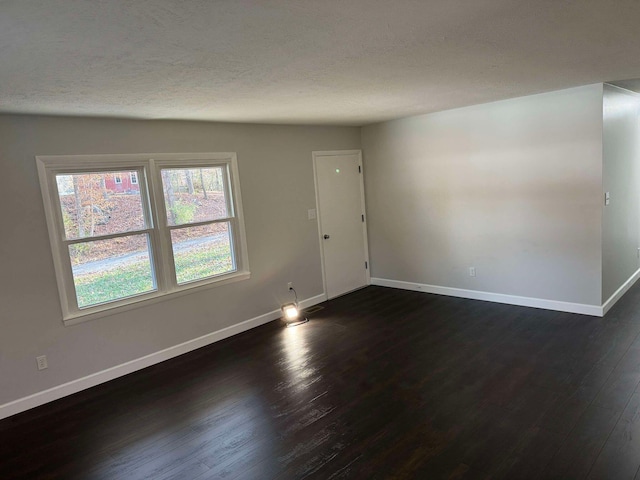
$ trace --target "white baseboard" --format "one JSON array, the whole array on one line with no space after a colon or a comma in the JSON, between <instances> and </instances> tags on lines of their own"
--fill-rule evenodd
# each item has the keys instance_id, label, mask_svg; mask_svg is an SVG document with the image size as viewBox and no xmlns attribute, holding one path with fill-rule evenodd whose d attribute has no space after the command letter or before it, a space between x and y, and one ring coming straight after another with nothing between
<instances>
[{"instance_id":1,"label":"white baseboard","mask_svg":"<svg viewBox=\"0 0 640 480\"><path fill-rule=\"evenodd\" d=\"M300 301L299 304L302 309L305 309L323 302L327 300L327 296L325 293ZM280 310L278 310L278 314L280 314Z\"/></svg>"},{"instance_id":2,"label":"white baseboard","mask_svg":"<svg viewBox=\"0 0 640 480\"><path fill-rule=\"evenodd\" d=\"M0 405L0 419L2 419L100 384L142 369L189 352L278 319L281 313L278 309L231 326L139 358L49 389ZM327 300L326 294L321 294L298 302L302 308L307 308Z\"/></svg>"},{"instance_id":3,"label":"white baseboard","mask_svg":"<svg viewBox=\"0 0 640 480\"><path fill-rule=\"evenodd\" d=\"M603 317L603 307L595 305L581 304L551 300L517 296L470 290L393 280L378 278L371 278L372 285L376 285L442 295L507 304L530 307L588 315Z\"/></svg>"},{"instance_id":4,"label":"white baseboard","mask_svg":"<svg viewBox=\"0 0 640 480\"><path fill-rule=\"evenodd\" d=\"M635 283L640 277L640 268L615 292L602 306L603 311L603 315L607 313L615 304Z\"/></svg>"}]
</instances>

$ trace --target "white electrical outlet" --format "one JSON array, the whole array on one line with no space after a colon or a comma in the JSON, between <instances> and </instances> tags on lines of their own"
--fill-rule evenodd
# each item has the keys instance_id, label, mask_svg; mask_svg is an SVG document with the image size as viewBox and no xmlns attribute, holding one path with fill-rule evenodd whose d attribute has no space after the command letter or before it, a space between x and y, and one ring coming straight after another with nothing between
<instances>
[{"instance_id":1,"label":"white electrical outlet","mask_svg":"<svg viewBox=\"0 0 640 480\"><path fill-rule=\"evenodd\" d=\"M475 277L476 275L476 268L474 267L469 267L469 276L471 277Z\"/></svg>"},{"instance_id":2,"label":"white electrical outlet","mask_svg":"<svg viewBox=\"0 0 640 480\"><path fill-rule=\"evenodd\" d=\"M293 282L288 282L287 286L288 288L288 290L292 290L293 288Z\"/></svg>"},{"instance_id":3,"label":"white electrical outlet","mask_svg":"<svg viewBox=\"0 0 640 480\"><path fill-rule=\"evenodd\" d=\"M43 370L48 368L48 364L46 355L44 355L36 357L37 365L38 370Z\"/></svg>"}]
</instances>

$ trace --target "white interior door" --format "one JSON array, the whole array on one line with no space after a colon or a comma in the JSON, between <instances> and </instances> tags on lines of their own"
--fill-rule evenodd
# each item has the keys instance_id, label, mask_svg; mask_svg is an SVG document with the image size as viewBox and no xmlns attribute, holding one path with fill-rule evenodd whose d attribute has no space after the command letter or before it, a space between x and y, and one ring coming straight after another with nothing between
<instances>
[{"instance_id":1,"label":"white interior door","mask_svg":"<svg viewBox=\"0 0 640 480\"><path fill-rule=\"evenodd\" d=\"M367 285L370 280L368 266L368 253L366 232L364 196L361 155L360 151L338 151L336 152L317 152L313 153L319 227L325 288L328 298L332 298Z\"/></svg>"}]
</instances>

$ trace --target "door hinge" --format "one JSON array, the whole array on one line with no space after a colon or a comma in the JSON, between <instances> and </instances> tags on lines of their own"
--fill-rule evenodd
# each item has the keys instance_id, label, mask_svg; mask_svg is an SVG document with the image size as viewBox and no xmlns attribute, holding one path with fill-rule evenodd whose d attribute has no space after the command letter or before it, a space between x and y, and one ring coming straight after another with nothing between
<instances>
[{"instance_id":1,"label":"door hinge","mask_svg":"<svg viewBox=\"0 0 640 480\"><path fill-rule=\"evenodd\" d=\"M365 269L368 269L368 263L369 262L365 261Z\"/></svg>"},{"instance_id":2,"label":"door hinge","mask_svg":"<svg viewBox=\"0 0 640 480\"><path fill-rule=\"evenodd\" d=\"M364 215L361 215L362 221L363 223L365 220Z\"/></svg>"},{"instance_id":3,"label":"door hinge","mask_svg":"<svg viewBox=\"0 0 640 480\"><path fill-rule=\"evenodd\" d=\"M361 167L359 164L358 169L359 173L362 173Z\"/></svg>"}]
</instances>

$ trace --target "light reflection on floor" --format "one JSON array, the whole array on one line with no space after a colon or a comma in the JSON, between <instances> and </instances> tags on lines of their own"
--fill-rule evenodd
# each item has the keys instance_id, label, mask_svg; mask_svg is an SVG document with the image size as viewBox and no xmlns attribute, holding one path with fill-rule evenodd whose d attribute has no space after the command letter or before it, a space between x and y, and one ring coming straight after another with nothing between
<instances>
[{"instance_id":1,"label":"light reflection on floor","mask_svg":"<svg viewBox=\"0 0 640 480\"><path fill-rule=\"evenodd\" d=\"M317 369L309 366L312 353L307 341L307 336L309 333L310 324L304 324L298 326L284 329L283 336L283 349L286 357L282 365L284 369L283 375L287 378L287 386L292 387L295 393L301 393L305 391L308 386L316 381Z\"/></svg>"}]
</instances>

